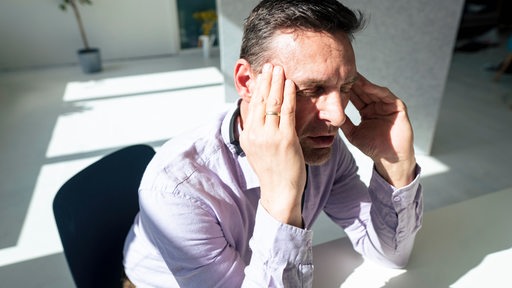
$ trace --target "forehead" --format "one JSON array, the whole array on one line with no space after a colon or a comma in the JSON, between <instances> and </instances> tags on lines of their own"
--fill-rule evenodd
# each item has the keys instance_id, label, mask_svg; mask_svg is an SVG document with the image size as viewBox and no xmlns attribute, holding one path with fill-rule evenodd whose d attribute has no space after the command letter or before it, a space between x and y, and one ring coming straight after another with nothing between
<instances>
[{"instance_id":1,"label":"forehead","mask_svg":"<svg viewBox=\"0 0 512 288\"><path fill-rule=\"evenodd\" d=\"M299 87L305 83L316 82L323 82L335 83L348 81L356 76L356 72L355 57L349 37L344 33L340 33L336 35L320 32L301 31L288 33L282 32L276 34L273 38L272 44L270 48L270 63L283 67L287 78L293 80Z\"/></svg>"}]
</instances>

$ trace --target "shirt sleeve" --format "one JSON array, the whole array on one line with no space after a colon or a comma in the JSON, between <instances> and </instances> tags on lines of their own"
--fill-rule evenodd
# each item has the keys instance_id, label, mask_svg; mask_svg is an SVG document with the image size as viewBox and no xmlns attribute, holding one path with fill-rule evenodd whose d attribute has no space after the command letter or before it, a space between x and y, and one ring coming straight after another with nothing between
<instances>
[{"instance_id":1,"label":"shirt sleeve","mask_svg":"<svg viewBox=\"0 0 512 288\"><path fill-rule=\"evenodd\" d=\"M312 231L298 228L290 225L284 224L276 220L259 204L257 209L255 226L252 238L249 243L252 250L252 257L250 263L245 269L245 279L242 287L312 287L313 275L312 252Z\"/></svg>"},{"instance_id":2,"label":"shirt sleeve","mask_svg":"<svg viewBox=\"0 0 512 288\"><path fill-rule=\"evenodd\" d=\"M420 169L417 165L415 179L408 185L399 189L396 188L387 183L378 173L375 169L369 187L369 193L371 200L371 205L369 219L368 231L369 239L375 239L369 241L376 250L360 247L361 250L367 249L367 257L374 259L390 267L401 268L406 266L408 260L413 247L416 234L421 227L423 214L423 208L422 187L419 182L420 174Z\"/></svg>"},{"instance_id":3,"label":"shirt sleeve","mask_svg":"<svg viewBox=\"0 0 512 288\"><path fill-rule=\"evenodd\" d=\"M421 226L423 214L423 203L422 188L419 182L421 167L416 166L415 179L407 186L398 189L389 184L374 170L368 187L362 182L357 174L357 167L353 158L350 153L342 153L344 157L340 163L337 178L333 186L333 190L324 209L327 215L345 230L355 249L365 257L380 263L388 267L401 268L406 265L411 254L416 234Z\"/></svg>"},{"instance_id":4,"label":"shirt sleeve","mask_svg":"<svg viewBox=\"0 0 512 288\"><path fill-rule=\"evenodd\" d=\"M169 269L180 287L240 287L243 280L243 270L246 265L237 250L225 239L222 228L205 204L198 200L179 193L162 197L153 191L150 197L147 196L141 199L141 206L140 219L143 229L149 240L164 260L167 267L155 266L159 269ZM162 282L159 287L166 287Z\"/></svg>"},{"instance_id":5,"label":"shirt sleeve","mask_svg":"<svg viewBox=\"0 0 512 288\"><path fill-rule=\"evenodd\" d=\"M144 228L144 232L161 255L180 287L202 287L206 286L211 287L267 287L311 287L313 275L312 254L312 231L277 222L259 203L256 212L255 225L253 235L249 242L252 250L252 255L249 265L244 262L236 248L226 240L222 228L215 217L204 203L180 193L176 193L163 199L156 193L150 193L156 196L144 198L141 202L142 209L139 215Z\"/></svg>"}]
</instances>

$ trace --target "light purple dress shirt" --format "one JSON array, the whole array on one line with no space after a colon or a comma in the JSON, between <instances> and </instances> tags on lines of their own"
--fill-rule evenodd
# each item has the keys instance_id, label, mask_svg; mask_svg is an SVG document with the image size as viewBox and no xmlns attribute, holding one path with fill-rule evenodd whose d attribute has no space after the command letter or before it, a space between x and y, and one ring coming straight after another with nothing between
<instances>
[{"instance_id":1,"label":"light purple dress shirt","mask_svg":"<svg viewBox=\"0 0 512 288\"><path fill-rule=\"evenodd\" d=\"M308 179L304 195L303 217L305 229L283 224L271 217L259 203L259 182L243 153L238 153L230 138L231 120L235 109L223 113L214 123L168 141L157 153L147 168L139 189L140 211L126 240L124 252L124 265L127 276L138 287L311 287L313 275L312 246L313 233L310 229L321 211L325 211L330 218L345 230L355 249L364 256L392 267L402 267L406 264L413 246L414 238L421 225L423 211L421 187L419 183L419 167L414 181L406 187L394 189L374 171L369 188L360 180L354 159L339 136L333 145L333 155L324 165L308 167Z\"/></svg>"}]
</instances>

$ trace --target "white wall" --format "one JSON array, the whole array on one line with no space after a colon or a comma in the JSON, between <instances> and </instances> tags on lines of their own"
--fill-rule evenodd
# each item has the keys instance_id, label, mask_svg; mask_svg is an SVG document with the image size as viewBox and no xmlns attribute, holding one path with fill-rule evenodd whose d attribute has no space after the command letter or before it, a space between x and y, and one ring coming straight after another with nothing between
<instances>
[{"instance_id":1,"label":"white wall","mask_svg":"<svg viewBox=\"0 0 512 288\"><path fill-rule=\"evenodd\" d=\"M346 0L347 6L365 11L369 17L368 27L355 37L354 48L356 52L358 70L371 80L388 87L407 104L410 118L415 132L415 141L416 151L420 154L430 154L440 107L452 56L464 1L460 0L447 1L443 0L390 0L384 1L362 0Z\"/></svg>"},{"instance_id":2,"label":"white wall","mask_svg":"<svg viewBox=\"0 0 512 288\"><path fill-rule=\"evenodd\" d=\"M93 4L81 7L81 12L90 45L101 49L103 60L178 53L179 43L178 24L175 0L92 0ZM76 22L71 10L64 12L59 9L57 0L40 0L36 1L18 0L1 0L0 5L0 70L8 69L73 63L77 63L76 50L83 47Z\"/></svg>"}]
</instances>

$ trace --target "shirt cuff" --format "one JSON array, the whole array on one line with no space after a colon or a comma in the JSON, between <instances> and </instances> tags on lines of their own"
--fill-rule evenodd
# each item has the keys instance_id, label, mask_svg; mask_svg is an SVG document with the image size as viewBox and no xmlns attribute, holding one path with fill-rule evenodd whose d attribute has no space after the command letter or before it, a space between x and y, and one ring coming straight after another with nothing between
<instances>
[{"instance_id":1,"label":"shirt cuff","mask_svg":"<svg viewBox=\"0 0 512 288\"><path fill-rule=\"evenodd\" d=\"M375 169L370 186L369 192L372 200L372 220L375 230L379 231L381 239L387 246L395 250L405 241L418 230L421 225L422 213L422 190L419 182L421 170L417 164L415 171L416 173L414 180L406 186L398 189L392 186L380 176Z\"/></svg>"},{"instance_id":2,"label":"shirt cuff","mask_svg":"<svg viewBox=\"0 0 512 288\"><path fill-rule=\"evenodd\" d=\"M397 188L388 183L374 168L372 178L369 189L371 195L372 201L378 200L377 201L389 207L394 207L396 211L400 211L407 206L412 204L416 199L416 193L418 190L420 183L421 169L420 165L416 165L415 172L415 176L413 181L404 187Z\"/></svg>"},{"instance_id":3,"label":"shirt cuff","mask_svg":"<svg viewBox=\"0 0 512 288\"><path fill-rule=\"evenodd\" d=\"M312 241L313 233L311 230L303 229L290 225L285 224L278 221L269 214L259 202L256 214L256 219L253 234L250 243L253 253L253 257L258 257L262 261L268 264L274 263L279 265L284 263L305 264L312 264Z\"/></svg>"}]
</instances>

